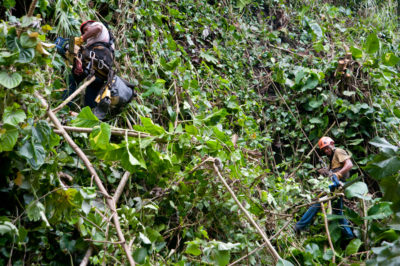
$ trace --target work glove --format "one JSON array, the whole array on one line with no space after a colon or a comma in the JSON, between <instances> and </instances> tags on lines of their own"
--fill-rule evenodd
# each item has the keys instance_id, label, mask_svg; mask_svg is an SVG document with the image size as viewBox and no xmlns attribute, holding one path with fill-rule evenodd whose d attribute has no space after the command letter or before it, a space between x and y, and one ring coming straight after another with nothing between
<instances>
[{"instance_id":1,"label":"work glove","mask_svg":"<svg viewBox=\"0 0 400 266\"><path fill-rule=\"evenodd\" d=\"M75 37L75 45L81 46L84 42L83 38L82 37L82 36L78 37Z\"/></svg>"},{"instance_id":2,"label":"work glove","mask_svg":"<svg viewBox=\"0 0 400 266\"><path fill-rule=\"evenodd\" d=\"M333 174L331 177L332 182L333 182L329 187L330 191L332 192L337 188L343 186L343 183L340 181L339 180L336 174Z\"/></svg>"}]
</instances>

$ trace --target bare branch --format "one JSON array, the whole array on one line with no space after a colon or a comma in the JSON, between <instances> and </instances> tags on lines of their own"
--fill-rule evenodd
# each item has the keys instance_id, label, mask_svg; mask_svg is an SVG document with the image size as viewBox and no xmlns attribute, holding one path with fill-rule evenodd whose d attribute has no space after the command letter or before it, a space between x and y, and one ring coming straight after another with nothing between
<instances>
[{"instance_id":1,"label":"bare branch","mask_svg":"<svg viewBox=\"0 0 400 266\"><path fill-rule=\"evenodd\" d=\"M50 110L48 105L46 101L40 93L36 91L35 95L40 101L42 106L47 109L47 114L56 127L67 142L82 160L95 181L97 186L104 196L106 200L108 206L114 214L113 217L113 221L115 225L116 230L122 246L131 265L135 265L131 252L128 247L123 234L121 228L118 216L116 211L114 199L109 195L96 171L91 163L83 151L76 144L65 130L61 124L61 123L54 113Z\"/></svg>"},{"instance_id":2,"label":"bare branch","mask_svg":"<svg viewBox=\"0 0 400 266\"><path fill-rule=\"evenodd\" d=\"M59 111L72 100L91 84L95 79L95 76L93 76L83 84L76 90L66 99L62 102L59 106L52 110L55 115L58 111Z\"/></svg>"}]
</instances>

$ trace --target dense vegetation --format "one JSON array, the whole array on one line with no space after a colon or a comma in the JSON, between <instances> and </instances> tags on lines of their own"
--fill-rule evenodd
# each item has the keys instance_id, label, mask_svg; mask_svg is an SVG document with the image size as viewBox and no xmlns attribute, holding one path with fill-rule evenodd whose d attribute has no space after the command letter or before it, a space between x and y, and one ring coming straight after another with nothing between
<instances>
[{"instance_id":1,"label":"dense vegetation","mask_svg":"<svg viewBox=\"0 0 400 266\"><path fill-rule=\"evenodd\" d=\"M85 258L93 265L129 264L128 251L140 265L226 265L258 249L237 264L270 265L277 261L280 265L348 264L395 265L400 258L400 92L400 44L396 1L361 0L343 1L313 0L264 0L106 1L38 0L28 15L29 1L4 0L1 5L0 42L0 182L1 186L0 223L0 263L14 265L57 265L86 263ZM51 45L57 36L77 36L80 22L87 19L95 19L108 23L116 38L116 67L118 74L137 85L138 97L118 115L102 122L95 117L89 108L71 107L80 114L72 118L67 106L56 115L93 166L88 166L50 116L46 101L52 109L59 106L69 68ZM293 226L308 207L294 208L312 201L321 190L328 191L329 180L317 174L316 169L329 162L314 148L321 135L328 135L336 140L336 145L350 151L353 156L352 185L346 189L345 213L357 237L345 246L336 215L319 215L310 230L298 236L293 233ZM238 205L242 204L272 243L273 248L258 248L265 240ZM326 216L329 221L329 234L334 250L330 246L324 224ZM127 181L122 192L117 188L122 179ZM115 210L109 200L112 196L117 203Z\"/></svg>"}]
</instances>

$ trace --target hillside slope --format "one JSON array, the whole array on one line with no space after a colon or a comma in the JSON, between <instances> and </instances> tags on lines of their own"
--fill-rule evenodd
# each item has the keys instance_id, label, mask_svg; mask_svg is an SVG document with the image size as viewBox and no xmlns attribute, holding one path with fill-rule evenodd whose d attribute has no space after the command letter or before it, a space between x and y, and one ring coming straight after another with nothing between
<instances>
[{"instance_id":1,"label":"hillside slope","mask_svg":"<svg viewBox=\"0 0 400 266\"><path fill-rule=\"evenodd\" d=\"M288 1L265 0L209 1L201 0L173 1L98 1L38 0L31 17L19 2L4 1L0 35L0 126L1 197L5 199L0 206L1 262L18 265L53 264L122 264L159 265L229 265L245 256L237 265L297 265L367 263L395 263L399 255L400 181L399 124L400 112L397 4L393 1ZM51 45L57 36L77 36L80 23L88 18L107 22L116 38L116 72L137 86L138 96L118 115L99 122L88 107L66 106L55 116L52 111L61 103L69 68ZM315 148L318 138L327 134L336 140L336 145L351 151L354 164L351 179L356 182L346 189L345 212L357 237L346 246L335 215L319 216L309 231L295 236L293 227L319 192L328 191L329 179L319 176L316 170L329 162ZM80 113L76 118L69 115L69 108ZM329 223L329 235L325 229L325 222Z\"/></svg>"}]
</instances>

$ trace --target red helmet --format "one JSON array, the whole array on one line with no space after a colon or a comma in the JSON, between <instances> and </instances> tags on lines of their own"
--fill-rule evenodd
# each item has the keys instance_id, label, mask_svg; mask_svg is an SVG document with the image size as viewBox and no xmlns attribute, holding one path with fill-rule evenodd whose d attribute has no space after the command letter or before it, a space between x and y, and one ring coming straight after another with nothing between
<instances>
[{"instance_id":1,"label":"red helmet","mask_svg":"<svg viewBox=\"0 0 400 266\"><path fill-rule=\"evenodd\" d=\"M81 34L83 34L83 30L84 26L88 23L92 23L97 21L92 20L88 20L86 21L85 21L81 24L80 29Z\"/></svg>"},{"instance_id":2,"label":"red helmet","mask_svg":"<svg viewBox=\"0 0 400 266\"><path fill-rule=\"evenodd\" d=\"M323 138L322 136L318 142L319 149L323 149L325 147L329 145L334 144L334 142L332 138L324 136Z\"/></svg>"}]
</instances>

